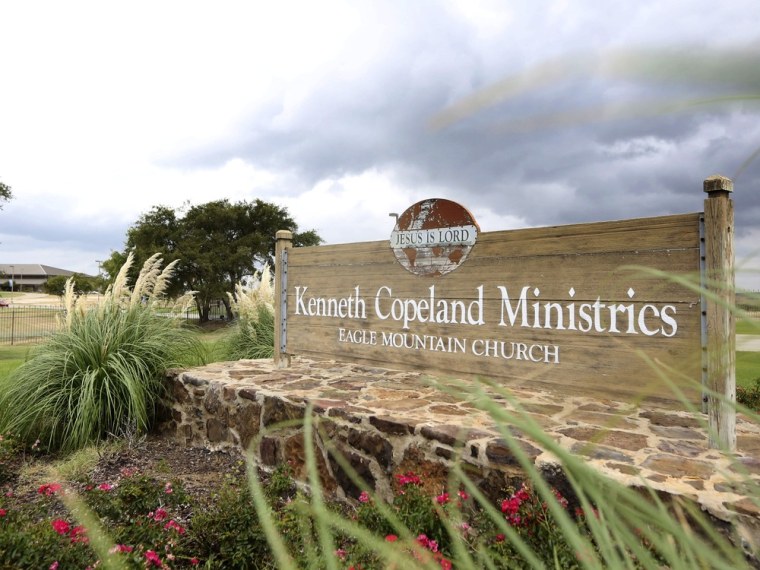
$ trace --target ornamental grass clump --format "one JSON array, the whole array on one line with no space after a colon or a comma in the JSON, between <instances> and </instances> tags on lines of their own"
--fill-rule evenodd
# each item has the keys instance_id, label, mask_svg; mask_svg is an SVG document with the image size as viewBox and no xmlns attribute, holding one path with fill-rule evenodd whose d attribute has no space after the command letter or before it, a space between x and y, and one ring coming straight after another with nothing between
<instances>
[{"instance_id":1,"label":"ornamental grass clump","mask_svg":"<svg viewBox=\"0 0 760 570\"><path fill-rule=\"evenodd\" d=\"M171 263L161 270L162 261L157 254L146 261L132 290L127 285L127 273L133 261L131 254L114 281L96 306L88 305L74 295L72 279L67 282L64 297L65 317L58 332L31 352L29 359L6 378L0 379L0 433L15 434L22 443L31 446L36 442L50 450L73 451L92 443L125 433L146 432L152 424L157 404L164 393L163 375L167 368L200 362L202 354L198 341L174 319L159 315L153 305L163 295L175 264ZM193 297L187 296L179 302L188 302Z\"/></svg>"},{"instance_id":2,"label":"ornamental grass clump","mask_svg":"<svg viewBox=\"0 0 760 570\"><path fill-rule=\"evenodd\" d=\"M233 311L238 317L237 323L227 342L226 357L231 360L269 358L273 357L274 337L274 295L271 274L268 266L265 266L258 281L251 288L245 288L240 284L236 284L235 295L228 294Z\"/></svg>"}]
</instances>

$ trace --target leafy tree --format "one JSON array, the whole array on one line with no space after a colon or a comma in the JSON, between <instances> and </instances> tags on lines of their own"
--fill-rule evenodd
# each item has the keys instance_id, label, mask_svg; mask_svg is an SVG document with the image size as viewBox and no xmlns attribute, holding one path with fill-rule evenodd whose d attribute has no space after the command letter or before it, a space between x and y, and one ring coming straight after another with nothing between
<instances>
[{"instance_id":1,"label":"leafy tree","mask_svg":"<svg viewBox=\"0 0 760 570\"><path fill-rule=\"evenodd\" d=\"M86 294L101 288L100 278L96 277L92 277L79 273L74 273L72 276L74 291L78 294ZM43 291L48 294L63 296L68 277L59 275L50 277L43 286Z\"/></svg>"},{"instance_id":2,"label":"leafy tree","mask_svg":"<svg viewBox=\"0 0 760 570\"><path fill-rule=\"evenodd\" d=\"M58 275L49 278L43 285L42 288L45 293L51 295L55 295L62 296L64 292L65 285L68 278L66 276Z\"/></svg>"},{"instance_id":3,"label":"leafy tree","mask_svg":"<svg viewBox=\"0 0 760 570\"><path fill-rule=\"evenodd\" d=\"M260 265L274 261L275 235L278 230L291 230L294 234L294 246L318 245L322 241L314 229L299 233L297 225L285 208L261 200L232 202L224 199L176 209L165 206L156 206L144 215L127 231L126 252L112 252L111 257L100 265L104 271L114 278L113 269L120 267L128 251L134 254L137 266L158 251L167 263L178 260L174 276L167 290L168 295L177 296L189 290L196 291L195 299L201 322L207 322L211 303L218 300L225 304L229 320L233 316L227 293L233 293L236 285L246 277L254 275Z\"/></svg>"},{"instance_id":4,"label":"leafy tree","mask_svg":"<svg viewBox=\"0 0 760 570\"><path fill-rule=\"evenodd\" d=\"M2 202L10 200L12 197L11 187L4 183L0 181L0 209L2 209Z\"/></svg>"},{"instance_id":5,"label":"leafy tree","mask_svg":"<svg viewBox=\"0 0 760 570\"><path fill-rule=\"evenodd\" d=\"M98 262L100 267L101 277L107 284L112 284L121 267L125 265L128 256L122 252L112 250L108 259Z\"/></svg>"}]
</instances>

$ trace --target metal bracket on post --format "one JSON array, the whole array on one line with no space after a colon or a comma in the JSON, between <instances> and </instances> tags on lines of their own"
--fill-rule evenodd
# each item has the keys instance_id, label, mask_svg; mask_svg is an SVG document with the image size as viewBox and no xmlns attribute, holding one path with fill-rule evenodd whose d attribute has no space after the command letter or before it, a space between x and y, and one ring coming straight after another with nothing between
<instances>
[{"instance_id":1,"label":"metal bracket on post","mask_svg":"<svg viewBox=\"0 0 760 570\"><path fill-rule=\"evenodd\" d=\"M708 367L707 352L708 348L707 321L707 300L705 295L706 281L706 257L705 234L705 218L704 213L699 216L699 251L700 259L699 263L700 281L700 314L701 346L701 383L702 387L701 398L701 405L702 413L708 414Z\"/></svg>"},{"instance_id":2,"label":"metal bracket on post","mask_svg":"<svg viewBox=\"0 0 760 570\"><path fill-rule=\"evenodd\" d=\"M287 354L287 289L288 267L288 249L283 249L281 256L281 275L279 296L280 294L280 336L279 340L280 344L280 350L282 354Z\"/></svg>"}]
</instances>

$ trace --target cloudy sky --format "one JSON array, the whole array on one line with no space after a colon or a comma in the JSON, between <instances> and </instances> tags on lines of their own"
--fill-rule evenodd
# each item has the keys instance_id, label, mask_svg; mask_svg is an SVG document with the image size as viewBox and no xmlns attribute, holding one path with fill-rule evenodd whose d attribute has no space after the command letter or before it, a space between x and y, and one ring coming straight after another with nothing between
<instances>
[{"instance_id":1,"label":"cloudy sky","mask_svg":"<svg viewBox=\"0 0 760 570\"><path fill-rule=\"evenodd\" d=\"M287 206L302 229L316 229L328 243L386 239L394 222L388 215L427 197L447 197L470 208L484 231L699 211L703 204L702 180L716 172L735 178L738 285L760 290L760 159L747 163L760 146L760 9L756 0L621 1L459 0L176 2L23 2L0 0L0 180L13 188L14 198L0 210L0 263L40 263L92 274L112 250L122 250L127 228L156 204L176 207L224 198L234 201L258 198Z\"/></svg>"}]
</instances>

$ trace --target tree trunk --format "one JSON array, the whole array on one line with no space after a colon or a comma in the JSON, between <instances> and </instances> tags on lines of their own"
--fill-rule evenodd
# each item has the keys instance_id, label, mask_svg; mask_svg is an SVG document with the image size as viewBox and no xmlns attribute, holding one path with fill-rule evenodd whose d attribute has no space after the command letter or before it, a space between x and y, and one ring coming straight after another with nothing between
<instances>
[{"instance_id":1,"label":"tree trunk","mask_svg":"<svg viewBox=\"0 0 760 570\"><path fill-rule=\"evenodd\" d=\"M200 300L197 296L195 300L198 312L199 318L199 324L205 323L209 321L210 303L207 299Z\"/></svg>"},{"instance_id":2,"label":"tree trunk","mask_svg":"<svg viewBox=\"0 0 760 570\"><path fill-rule=\"evenodd\" d=\"M226 312L227 317L227 321L230 322L234 319L234 313L233 313L231 305L228 298L224 298L223 297L222 302L224 305Z\"/></svg>"}]
</instances>

